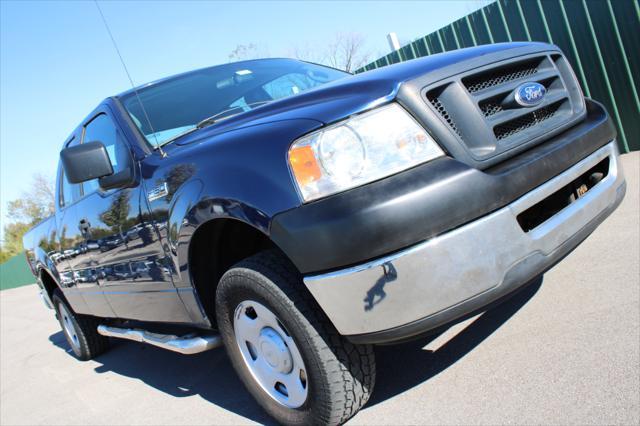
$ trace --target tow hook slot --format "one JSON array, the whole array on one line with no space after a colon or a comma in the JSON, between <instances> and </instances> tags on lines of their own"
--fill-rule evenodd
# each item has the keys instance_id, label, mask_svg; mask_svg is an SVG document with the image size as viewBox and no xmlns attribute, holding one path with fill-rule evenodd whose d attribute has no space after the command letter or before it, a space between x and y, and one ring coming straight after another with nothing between
<instances>
[{"instance_id":1,"label":"tow hook slot","mask_svg":"<svg viewBox=\"0 0 640 426\"><path fill-rule=\"evenodd\" d=\"M573 181L558 190L543 200L532 206L517 216L518 223L525 232L529 232L583 196L607 176L609 171L610 158L607 157Z\"/></svg>"}]
</instances>

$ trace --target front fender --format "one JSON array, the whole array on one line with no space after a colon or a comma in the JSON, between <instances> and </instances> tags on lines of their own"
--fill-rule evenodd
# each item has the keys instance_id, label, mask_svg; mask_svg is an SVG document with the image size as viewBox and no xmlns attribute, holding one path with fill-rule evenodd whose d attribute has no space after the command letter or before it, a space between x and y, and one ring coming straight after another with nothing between
<instances>
[{"instance_id":1,"label":"front fender","mask_svg":"<svg viewBox=\"0 0 640 426\"><path fill-rule=\"evenodd\" d=\"M287 162L287 154L290 144L301 136L321 126L319 121L300 119L267 123L241 128L198 141L186 146L170 146L166 149L167 157L153 156L143 161L142 170L147 191L162 187L166 188L166 196L149 202L154 216L158 221L166 221L167 231L165 235L178 275L176 285L180 287L191 285L188 271L189 247L193 234L203 224L215 219L235 219L251 226L268 236L272 218L279 213L299 206L301 202L294 185Z\"/></svg>"}]
</instances>

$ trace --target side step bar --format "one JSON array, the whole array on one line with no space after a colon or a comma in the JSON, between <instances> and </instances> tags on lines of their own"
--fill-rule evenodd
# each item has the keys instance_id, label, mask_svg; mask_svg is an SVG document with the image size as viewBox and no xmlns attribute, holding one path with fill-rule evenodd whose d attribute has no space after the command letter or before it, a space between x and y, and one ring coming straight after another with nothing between
<instances>
[{"instance_id":1,"label":"side step bar","mask_svg":"<svg viewBox=\"0 0 640 426\"><path fill-rule=\"evenodd\" d=\"M148 344L172 351L184 354L193 354L202 352L222 346L222 338L218 335L198 335L193 333L182 336L159 334L139 329L127 329L114 327L103 325L99 325L97 329L98 333L104 336L126 339Z\"/></svg>"}]
</instances>

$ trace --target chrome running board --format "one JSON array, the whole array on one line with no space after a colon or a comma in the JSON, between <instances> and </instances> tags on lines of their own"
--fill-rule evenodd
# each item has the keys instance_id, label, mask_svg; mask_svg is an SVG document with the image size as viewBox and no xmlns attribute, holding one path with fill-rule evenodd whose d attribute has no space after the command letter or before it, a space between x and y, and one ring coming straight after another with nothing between
<instances>
[{"instance_id":1,"label":"chrome running board","mask_svg":"<svg viewBox=\"0 0 640 426\"><path fill-rule=\"evenodd\" d=\"M222 340L220 336L215 334L201 335L193 333L182 336L160 334L138 329L130 329L120 328L103 325L99 325L97 329L98 333L104 336L119 338L145 343L172 351L184 354L193 354L202 352L222 346Z\"/></svg>"}]
</instances>

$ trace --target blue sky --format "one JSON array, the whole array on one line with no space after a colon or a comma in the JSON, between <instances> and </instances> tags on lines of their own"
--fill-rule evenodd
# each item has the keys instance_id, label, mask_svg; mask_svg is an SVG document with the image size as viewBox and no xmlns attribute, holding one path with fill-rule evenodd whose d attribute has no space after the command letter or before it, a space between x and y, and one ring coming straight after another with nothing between
<instances>
[{"instance_id":1,"label":"blue sky","mask_svg":"<svg viewBox=\"0 0 640 426\"><path fill-rule=\"evenodd\" d=\"M228 62L228 55L239 44L257 43L260 50L272 56L287 56L294 46L318 46L338 32L355 32L364 36L373 59L388 52L386 34L394 30L404 42L427 34L485 5L486 1L468 1L356 2L185 2L153 1L131 2L101 1L100 4L135 83L139 84L187 70ZM37 2L0 0L0 199L3 218L6 202L19 196L36 172L54 175L60 145L73 128L104 98L127 89L130 85L93 2L70 1L62 2L45 1Z\"/></svg>"}]
</instances>

